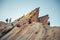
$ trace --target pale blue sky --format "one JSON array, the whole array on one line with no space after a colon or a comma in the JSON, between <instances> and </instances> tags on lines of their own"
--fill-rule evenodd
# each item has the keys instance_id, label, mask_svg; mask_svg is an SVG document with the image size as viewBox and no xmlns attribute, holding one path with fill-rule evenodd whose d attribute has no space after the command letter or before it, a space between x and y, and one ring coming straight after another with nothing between
<instances>
[{"instance_id":1,"label":"pale blue sky","mask_svg":"<svg viewBox=\"0 0 60 40\"><path fill-rule=\"evenodd\" d=\"M39 14L40 12L39 16L43 16L47 14L49 15L50 19L49 20L51 24L51 26L60 26L60 0L0 0L0 21L5 21L6 18L12 18L12 21L22 16L22 15L26 14L32 10L37 7L41 7L40 8Z\"/></svg>"}]
</instances>

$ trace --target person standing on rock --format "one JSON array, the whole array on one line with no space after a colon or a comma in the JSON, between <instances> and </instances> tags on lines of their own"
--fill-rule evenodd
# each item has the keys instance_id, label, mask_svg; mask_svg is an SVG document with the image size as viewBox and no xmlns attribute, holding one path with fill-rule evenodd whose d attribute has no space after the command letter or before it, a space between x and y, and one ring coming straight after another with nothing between
<instances>
[{"instance_id":1,"label":"person standing on rock","mask_svg":"<svg viewBox=\"0 0 60 40\"><path fill-rule=\"evenodd\" d=\"M48 25L50 25L50 21L49 20Z\"/></svg>"},{"instance_id":2,"label":"person standing on rock","mask_svg":"<svg viewBox=\"0 0 60 40\"><path fill-rule=\"evenodd\" d=\"M31 19L29 19L29 24L31 24Z\"/></svg>"},{"instance_id":3,"label":"person standing on rock","mask_svg":"<svg viewBox=\"0 0 60 40\"><path fill-rule=\"evenodd\" d=\"M5 21L8 23L8 17Z\"/></svg>"},{"instance_id":4,"label":"person standing on rock","mask_svg":"<svg viewBox=\"0 0 60 40\"><path fill-rule=\"evenodd\" d=\"M11 19L10 17L9 22L11 25Z\"/></svg>"}]
</instances>

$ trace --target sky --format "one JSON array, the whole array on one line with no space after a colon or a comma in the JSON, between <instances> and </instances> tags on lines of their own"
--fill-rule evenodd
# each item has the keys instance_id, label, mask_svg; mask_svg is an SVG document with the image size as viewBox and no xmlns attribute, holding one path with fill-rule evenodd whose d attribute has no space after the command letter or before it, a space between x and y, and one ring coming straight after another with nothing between
<instances>
[{"instance_id":1,"label":"sky","mask_svg":"<svg viewBox=\"0 0 60 40\"><path fill-rule=\"evenodd\" d=\"M49 19L51 26L60 26L60 0L0 0L0 21L5 21L6 18L12 18L12 22L13 21L18 18L24 15L25 15L30 12L34 9L38 7L40 7L39 12L39 17L42 16L46 15L47 13L49 15Z\"/></svg>"}]
</instances>

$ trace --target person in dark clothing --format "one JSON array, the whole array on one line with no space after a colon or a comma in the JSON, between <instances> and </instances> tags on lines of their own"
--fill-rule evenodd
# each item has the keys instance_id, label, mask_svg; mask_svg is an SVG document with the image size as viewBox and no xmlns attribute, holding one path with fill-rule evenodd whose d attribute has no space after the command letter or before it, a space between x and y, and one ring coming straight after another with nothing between
<instances>
[{"instance_id":1,"label":"person in dark clothing","mask_svg":"<svg viewBox=\"0 0 60 40\"><path fill-rule=\"evenodd\" d=\"M5 21L8 23L8 17Z\"/></svg>"},{"instance_id":2,"label":"person in dark clothing","mask_svg":"<svg viewBox=\"0 0 60 40\"><path fill-rule=\"evenodd\" d=\"M31 24L31 19L29 19L29 24Z\"/></svg>"},{"instance_id":3,"label":"person in dark clothing","mask_svg":"<svg viewBox=\"0 0 60 40\"><path fill-rule=\"evenodd\" d=\"M50 25L50 22L48 22L48 25Z\"/></svg>"}]
</instances>

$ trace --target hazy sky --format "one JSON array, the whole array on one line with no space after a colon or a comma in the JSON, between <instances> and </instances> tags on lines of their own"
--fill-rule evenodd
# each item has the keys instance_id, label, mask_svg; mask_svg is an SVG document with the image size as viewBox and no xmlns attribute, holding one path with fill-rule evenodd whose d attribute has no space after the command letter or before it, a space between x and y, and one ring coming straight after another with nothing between
<instances>
[{"instance_id":1,"label":"hazy sky","mask_svg":"<svg viewBox=\"0 0 60 40\"><path fill-rule=\"evenodd\" d=\"M0 0L0 21L5 21L6 18L12 18L12 21L22 16L23 15L27 14L28 13L35 8L40 7L40 9L39 14L40 12L39 16L43 16L47 14L49 15L50 19L49 20L52 26L60 26L60 1L58 0Z\"/></svg>"}]
</instances>

